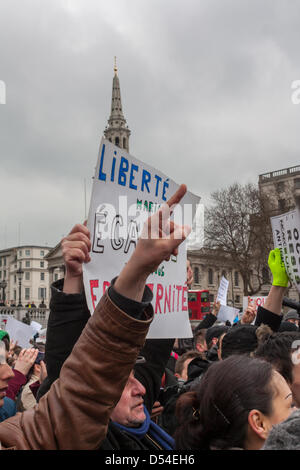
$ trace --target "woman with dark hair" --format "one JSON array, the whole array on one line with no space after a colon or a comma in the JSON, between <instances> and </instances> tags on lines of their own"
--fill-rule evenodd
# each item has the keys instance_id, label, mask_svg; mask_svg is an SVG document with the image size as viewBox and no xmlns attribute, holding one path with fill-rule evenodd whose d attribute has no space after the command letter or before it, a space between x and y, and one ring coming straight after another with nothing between
<instances>
[{"instance_id":1,"label":"woman with dark hair","mask_svg":"<svg viewBox=\"0 0 300 470\"><path fill-rule=\"evenodd\" d=\"M262 447L273 425L281 422L288 418L293 409L291 391L283 377L268 362L243 355L234 355L223 361L217 362L210 366L200 382L193 390L182 395L177 402L176 412L179 425L175 433L176 449L187 450L211 450L240 449L257 450Z\"/></svg>"}]
</instances>

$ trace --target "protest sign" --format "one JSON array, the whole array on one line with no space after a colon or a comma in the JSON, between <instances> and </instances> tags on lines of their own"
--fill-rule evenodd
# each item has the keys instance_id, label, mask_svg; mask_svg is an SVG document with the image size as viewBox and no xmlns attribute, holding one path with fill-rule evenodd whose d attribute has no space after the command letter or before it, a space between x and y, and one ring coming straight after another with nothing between
<instances>
[{"instance_id":1,"label":"protest sign","mask_svg":"<svg viewBox=\"0 0 300 470\"><path fill-rule=\"evenodd\" d=\"M11 340L15 342L17 341L19 346L23 348L28 348L32 346L29 341L36 333L35 329L31 326L19 321L12 317L7 319L6 328L5 328L9 335Z\"/></svg>"},{"instance_id":2,"label":"protest sign","mask_svg":"<svg viewBox=\"0 0 300 470\"><path fill-rule=\"evenodd\" d=\"M38 332L41 330L42 326L41 324L35 321L31 321L30 325L33 329L34 328L35 331Z\"/></svg>"},{"instance_id":3,"label":"protest sign","mask_svg":"<svg viewBox=\"0 0 300 470\"><path fill-rule=\"evenodd\" d=\"M6 330L6 325L8 318L10 318L11 315L4 314L0 314L0 329Z\"/></svg>"},{"instance_id":4,"label":"protest sign","mask_svg":"<svg viewBox=\"0 0 300 470\"><path fill-rule=\"evenodd\" d=\"M259 296L251 297L250 295L249 299L251 302L251 304L255 306L256 313L259 306L264 306L265 301L267 297L265 296ZM243 312L247 309L248 303L248 298L249 297L245 296L243 298Z\"/></svg>"},{"instance_id":5,"label":"protest sign","mask_svg":"<svg viewBox=\"0 0 300 470\"><path fill-rule=\"evenodd\" d=\"M298 209L296 209L281 215L277 216L271 218L271 222L273 234L274 246L280 249L282 258L284 261L286 271L291 282L297 289L300 293L300 213Z\"/></svg>"},{"instance_id":6,"label":"protest sign","mask_svg":"<svg viewBox=\"0 0 300 470\"><path fill-rule=\"evenodd\" d=\"M221 304L217 319L222 322L230 321L231 324L233 324L235 319L239 312L239 309L225 305Z\"/></svg>"},{"instance_id":7,"label":"protest sign","mask_svg":"<svg viewBox=\"0 0 300 470\"><path fill-rule=\"evenodd\" d=\"M125 150L115 146L103 138L100 147L93 185L87 226L90 230L92 247L91 252L91 261L84 266L84 283L88 307L92 313L111 280L118 275L134 251L138 239L144 223L148 217L155 213L162 204L166 202L177 189L178 185L164 174L128 154ZM192 333L189 321L186 278L186 242L179 247L179 255L161 263L156 272L149 276L148 285L153 291L153 305L155 316L149 331L148 338L191 337ZM193 217L196 211L199 198L188 192L174 211L174 222L186 225L192 225Z\"/></svg>"},{"instance_id":8,"label":"protest sign","mask_svg":"<svg viewBox=\"0 0 300 470\"><path fill-rule=\"evenodd\" d=\"M224 306L228 305L227 304L227 294L228 290L229 282L224 276L222 276L219 287L217 295L216 301L220 301L220 304Z\"/></svg>"}]
</instances>

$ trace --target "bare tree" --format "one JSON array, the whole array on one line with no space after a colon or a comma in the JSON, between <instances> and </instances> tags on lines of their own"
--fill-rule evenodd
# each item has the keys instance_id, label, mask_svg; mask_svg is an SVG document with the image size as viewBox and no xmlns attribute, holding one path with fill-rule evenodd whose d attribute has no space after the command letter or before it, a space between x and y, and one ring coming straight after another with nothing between
<instances>
[{"instance_id":1,"label":"bare tree","mask_svg":"<svg viewBox=\"0 0 300 470\"><path fill-rule=\"evenodd\" d=\"M268 254L272 246L272 237L269 214L267 210L264 198L260 195L258 187L252 184L242 185L236 183L229 187L215 192L211 194L212 204L205 212L205 245L216 250L221 250L231 257L233 268L239 271L243 279L244 289L244 295L252 295L260 291L268 276L267 265Z\"/></svg>"}]
</instances>

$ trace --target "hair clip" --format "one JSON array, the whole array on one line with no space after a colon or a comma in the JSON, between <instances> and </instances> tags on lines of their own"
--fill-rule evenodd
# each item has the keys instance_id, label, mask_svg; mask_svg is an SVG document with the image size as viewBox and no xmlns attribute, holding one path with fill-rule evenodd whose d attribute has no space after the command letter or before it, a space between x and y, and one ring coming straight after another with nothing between
<instances>
[{"instance_id":1,"label":"hair clip","mask_svg":"<svg viewBox=\"0 0 300 470\"><path fill-rule=\"evenodd\" d=\"M200 415L199 414L199 410L194 408L193 406L193 417L195 420L199 420Z\"/></svg>"},{"instance_id":2,"label":"hair clip","mask_svg":"<svg viewBox=\"0 0 300 470\"><path fill-rule=\"evenodd\" d=\"M230 422L222 412L217 406L214 402L213 405L217 412L221 415L225 422L229 425L231 424Z\"/></svg>"}]
</instances>

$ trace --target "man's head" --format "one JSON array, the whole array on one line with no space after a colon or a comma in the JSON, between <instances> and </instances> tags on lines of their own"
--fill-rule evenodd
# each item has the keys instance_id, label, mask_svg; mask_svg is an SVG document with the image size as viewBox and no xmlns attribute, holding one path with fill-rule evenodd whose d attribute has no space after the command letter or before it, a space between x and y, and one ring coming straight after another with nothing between
<instances>
[{"instance_id":1,"label":"man's head","mask_svg":"<svg viewBox=\"0 0 300 470\"><path fill-rule=\"evenodd\" d=\"M258 347L262 343L272 334L272 330L268 326L263 324L258 327L254 325L248 325L235 326L229 329L229 331L223 336L222 340L221 357L223 360L232 355L238 354L239 355L244 354L249 355L253 353Z\"/></svg>"},{"instance_id":2,"label":"man's head","mask_svg":"<svg viewBox=\"0 0 300 470\"><path fill-rule=\"evenodd\" d=\"M286 315L285 313L283 320L286 322L289 322L295 324L298 328L299 326L299 315L297 311L297 310L292 309L288 311Z\"/></svg>"},{"instance_id":3,"label":"man's head","mask_svg":"<svg viewBox=\"0 0 300 470\"><path fill-rule=\"evenodd\" d=\"M217 344L220 337L222 335L228 331L230 327L225 325L217 325L211 327L207 329L206 334L206 341L208 349L209 349Z\"/></svg>"},{"instance_id":4,"label":"man's head","mask_svg":"<svg viewBox=\"0 0 300 470\"><path fill-rule=\"evenodd\" d=\"M111 419L116 422L124 426L129 427L138 427L145 421L146 417L144 410L144 400L143 398L146 392L144 387L134 376L133 370L129 377L122 394L120 399L113 411L111 415Z\"/></svg>"},{"instance_id":5,"label":"man's head","mask_svg":"<svg viewBox=\"0 0 300 470\"><path fill-rule=\"evenodd\" d=\"M174 375L179 379L186 381L188 380L188 376L187 371L189 363L194 359L194 358L202 356L200 355L202 354L195 350L191 350L181 355L176 362L175 369L175 373Z\"/></svg>"}]
</instances>

